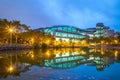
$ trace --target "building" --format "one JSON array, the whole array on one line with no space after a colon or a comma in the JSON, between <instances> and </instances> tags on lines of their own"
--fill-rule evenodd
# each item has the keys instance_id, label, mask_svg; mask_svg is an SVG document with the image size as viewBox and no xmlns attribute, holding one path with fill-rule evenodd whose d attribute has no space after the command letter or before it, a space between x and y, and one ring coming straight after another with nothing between
<instances>
[{"instance_id":1,"label":"building","mask_svg":"<svg viewBox=\"0 0 120 80\"><path fill-rule=\"evenodd\" d=\"M113 29L112 31L108 26L106 26L102 23L97 23L96 26L96 28L87 28L86 31L87 33L86 34L90 37L88 38L92 38L97 37L97 38L104 37L114 37L115 33Z\"/></svg>"},{"instance_id":2,"label":"building","mask_svg":"<svg viewBox=\"0 0 120 80\"><path fill-rule=\"evenodd\" d=\"M97 23L95 28L80 29L76 27L72 26L64 25L60 25L49 27L35 29L35 31L40 31L44 32L48 34L51 34L53 37L54 35L54 37L57 41L61 39L67 41L70 39L75 40L75 39L90 38L91 39L95 37L99 38L102 37L114 37L115 33L114 30L110 30L109 27L106 26L102 23Z\"/></svg>"},{"instance_id":3,"label":"building","mask_svg":"<svg viewBox=\"0 0 120 80\"><path fill-rule=\"evenodd\" d=\"M53 37L54 35L54 37L57 41L61 39L67 41L70 39L80 39L88 37L84 34L84 30L77 28L73 26L62 25L58 25L56 26L48 27L36 29L35 31L42 31L46 33L51 34Z\"/></svg>"},{"instance_id":4,"label":"building","mask_svg":"<svg viewBox=\"0 0 120 80\"><path fill-rule=\"evenodd\" d=\"M96 36L95 35L94 33L96 32L96 28L87 28L86 31L86 35L89 36L90 40L91 39Z\"/></svg>"},{"instance_id":5,"label":"building","mask_svg":"<svg viewBox=\"0 0 120 80\"><path fill-rule=\"evenodd\" d=\"M109 29L110 28L106 26L105 27L103 23L97 23L96 26L96 32L94 33L96 38L97 36L98 38L101 37L106 37L107 32Z\"/></svg>"},{"instance_id":6,"label":"building","mask_svg":"<svg viewBox=\"0 0 120 80\"><path fill-rule=\"evenodd\" d=\"M108 30L106 33L106 37L114 37L115 35L115 31L113 30Z\"/></svg>"}]
</instances>

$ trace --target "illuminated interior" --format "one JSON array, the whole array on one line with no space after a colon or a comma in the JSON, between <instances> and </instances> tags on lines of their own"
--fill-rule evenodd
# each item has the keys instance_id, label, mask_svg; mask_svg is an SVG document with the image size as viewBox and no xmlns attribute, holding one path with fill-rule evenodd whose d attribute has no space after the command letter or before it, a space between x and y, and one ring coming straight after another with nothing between
<instances>
[{"instance_id":1,"label":"illuminated interior","mask_svg":"<svg viewBox=\"0 0 120 80\"><path fill-rule=\"evenodd\" d=\"M71 38L72 39L79 39L87 37L86 36L80 33L82 33L82 30L73 26L54 26L52 27L40 28L36 30L39 31L45 31L43 32L53 35L51 36L55 36L53 37L58 41L60 39L67 41L69 41L67 40Z\"/></svg>"}]
</instances>

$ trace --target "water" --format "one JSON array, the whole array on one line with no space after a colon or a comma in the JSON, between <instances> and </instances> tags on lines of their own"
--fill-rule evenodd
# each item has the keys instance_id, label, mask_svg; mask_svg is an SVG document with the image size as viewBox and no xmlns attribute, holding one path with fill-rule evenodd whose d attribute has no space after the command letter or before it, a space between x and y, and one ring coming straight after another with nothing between
<instances>
[{"instance_id":1,"label":"water","mask_svg":"<svg viewBox=\"0 0 120 80\"><path fill-rule=\"evenodd\" d=\"M101 50L91 49L82 49L78 48L72 49L68 48L70 49L65 48L67 49L60 49L56 50L51 49L45 50L32 50L14 51L8 51L0 52L0 80L120 80L120 51L118 50L107 50L99 49Z\"/></svg>"}]
</instances>

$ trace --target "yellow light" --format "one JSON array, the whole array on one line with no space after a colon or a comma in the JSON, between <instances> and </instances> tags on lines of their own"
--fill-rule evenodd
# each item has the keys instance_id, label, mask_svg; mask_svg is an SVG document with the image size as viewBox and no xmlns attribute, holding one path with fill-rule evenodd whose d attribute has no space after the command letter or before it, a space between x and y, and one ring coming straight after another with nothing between
<instances>
[{"instance_id":1,"label":"yellow light","mask_svg":"<svg viewBox=\"0 0 120 80\"><path fill-rule=\"evenodd\" d=\"M50 42L51 41L47 40L46 43L49 44Z\"/></svg>"},{"instance_id":2,"label":"yellow light","mask_svg":"<svg viewBox=\"0 0 120 80\"><path fill-rule=\"evenodd\" d=\"M116 50L114 54L116 58L118 55L118 51Z\"/></svg>"},{"instance_id":3,"label":"yellow light","mask_svg":"<svg viewBox=\"0 0 120 80\"><path fill-rule=\"evenodd\" d=\"M33 45L34 41L34 38L31 38L31 42Z\"/></svg>"},{"instance_id":4,"label":"yellow light","mask_svg":"<svg viewBox=\"0 0 120 80\"><path fill-rule=\"evenodd\" d=\"M109 44L107 41L106 44Z\"/></svg>"},{"instance_id":5,"label":"yellow light","mask_svg":"<svg viewBox=\"0 0 120 80\"><path fill-rule=\"evenodd\" d=\"M46 53L46 56L50 57L48 56L50 56L50 52L48 50Z\"/></svg>"},{"instance_id":6,"label":"yellow light","mask_svg":"<svg viewBox=\"0 0 120 80\"><path fill-rule=\"evenodd\" d=\"M32 41L34 41L33 37L31 40Z\"/></svg>"},{"instance_id":7,"label":"yellow light","mask_svg":"<svg viewBox=\"0 0 120 80\"><path fill-rule=\"evenodd\" d=\"M9 72L12 72L14 70L13 66L10 66L8 69Z\"/></svg>"},{"instance_id":8,"label":"yellow light","mask_svg":"<svg viewBox=\"0 0 120 80\"><path fill-rule=\"evenodd\" d=\"M114 40L115 44L118 44L118 40Z\"/></svg>"},{"instance_id":9,"label":"yellow light","mask_svg":"<svg viewBox=\"0 0 120 80\"><path fill-rule=\"evenodd\" d=\"M105 41L101 41L101 44L105 43L103 42Z\"/></svg>"},{"instance_id":10,"label":"yellow light","mask_svg":"<svg viewBox=\"0 0 120 80\"><path fill-rule=\"evenodd\" d=\"M101 50L101 54L104 54L104 51L102 47Z\"/></svg>"},{"instance_id":11,"label":"yellow light","mask_svg":"<svg viewBox=\"0 0 120 80\"><path fill-rule=\"evenodd\" d=\"M34 58L34 56L35 55L31 54L31 58Z\"/></svg>"},{"instance_id":12,"label":"yellow light","mask_svg":"<svg viewBox=\"0 0 120 80\"><path fill-rule=\"evenodd\" d=\"M13 32L13 29L11 28L10 27L9 32Z\"/></svg>"}]
</instances>

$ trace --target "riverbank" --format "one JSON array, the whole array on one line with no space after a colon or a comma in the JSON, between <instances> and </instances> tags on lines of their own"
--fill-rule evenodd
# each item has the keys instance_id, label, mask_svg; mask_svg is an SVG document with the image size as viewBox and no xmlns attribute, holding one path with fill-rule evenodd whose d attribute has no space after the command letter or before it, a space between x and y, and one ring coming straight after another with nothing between
<instances>
[{"instance_id":1,"label":"riverbank","mask_svg":"<svg viewBox=\"0 0 120 80\"><path fill-rule=\"evenodd\" d=\"M114 50L115 49L120 50L120 45L96 45L98 46L94 46L90 47L93 48L102 49L100 48L107 50Z\"/></svg>"},{"instance_id":2,"label":"riverbank","mask_svg":"<svg viewBox=\"0 0 120 80\"><path fill-rule=\"evenodd\" d=\"M102 46L102 48L111 50L116 49L120 50L120 46L108 45L104 46Z\"/></svg>"},{"instance_id":3,"label":"riverbank","mask_svg":"<svg viewBox=\"0 0 120 80\"><path fill-rule=\"evenodd\" d=\"M92 48L102 49L100 48L107 50L111 50L116 49L120 50L120 45L104 45L92 46L88 47L82 46L51 46L47 47L49 46L45 47L34 47L31 45L17 44L10 45L8 44L3 44L5 45L0 45L0 51L13 50L19 50L32 49L47 49L51 48L55 49L66 48L85 48L83 49Z\"/></svg>"},{"instance_id":4,"label":"riverbank","mask_svg":"<svg viewBox=\"0 0 120 80\"><path fill-rule=\"evenodd\" d=\"M4 45L0 45L0 51L11 50L20 50L29 49L33 49L33 47L29 45L18 44L16 45L17 44L10 45L6 44Z\"/></svg>"},{"instance_id":5,"label":"riverbank","mask_svg":"<svg viewBox=\"0 0 120 80\"><path fill-rule=\"evenodd\" d=\"M44 46L46 47L43 46L39 47L41 46L34 47L33 45L29 45L19 44L7 45L9 44L3 44L5 45L0 45L0 51L13 50L19 50L32 49L51 49L49 48L55 49L68 48L84 48L85 49L89 47L81 46Z\"/></svg>"}]
</instances>

